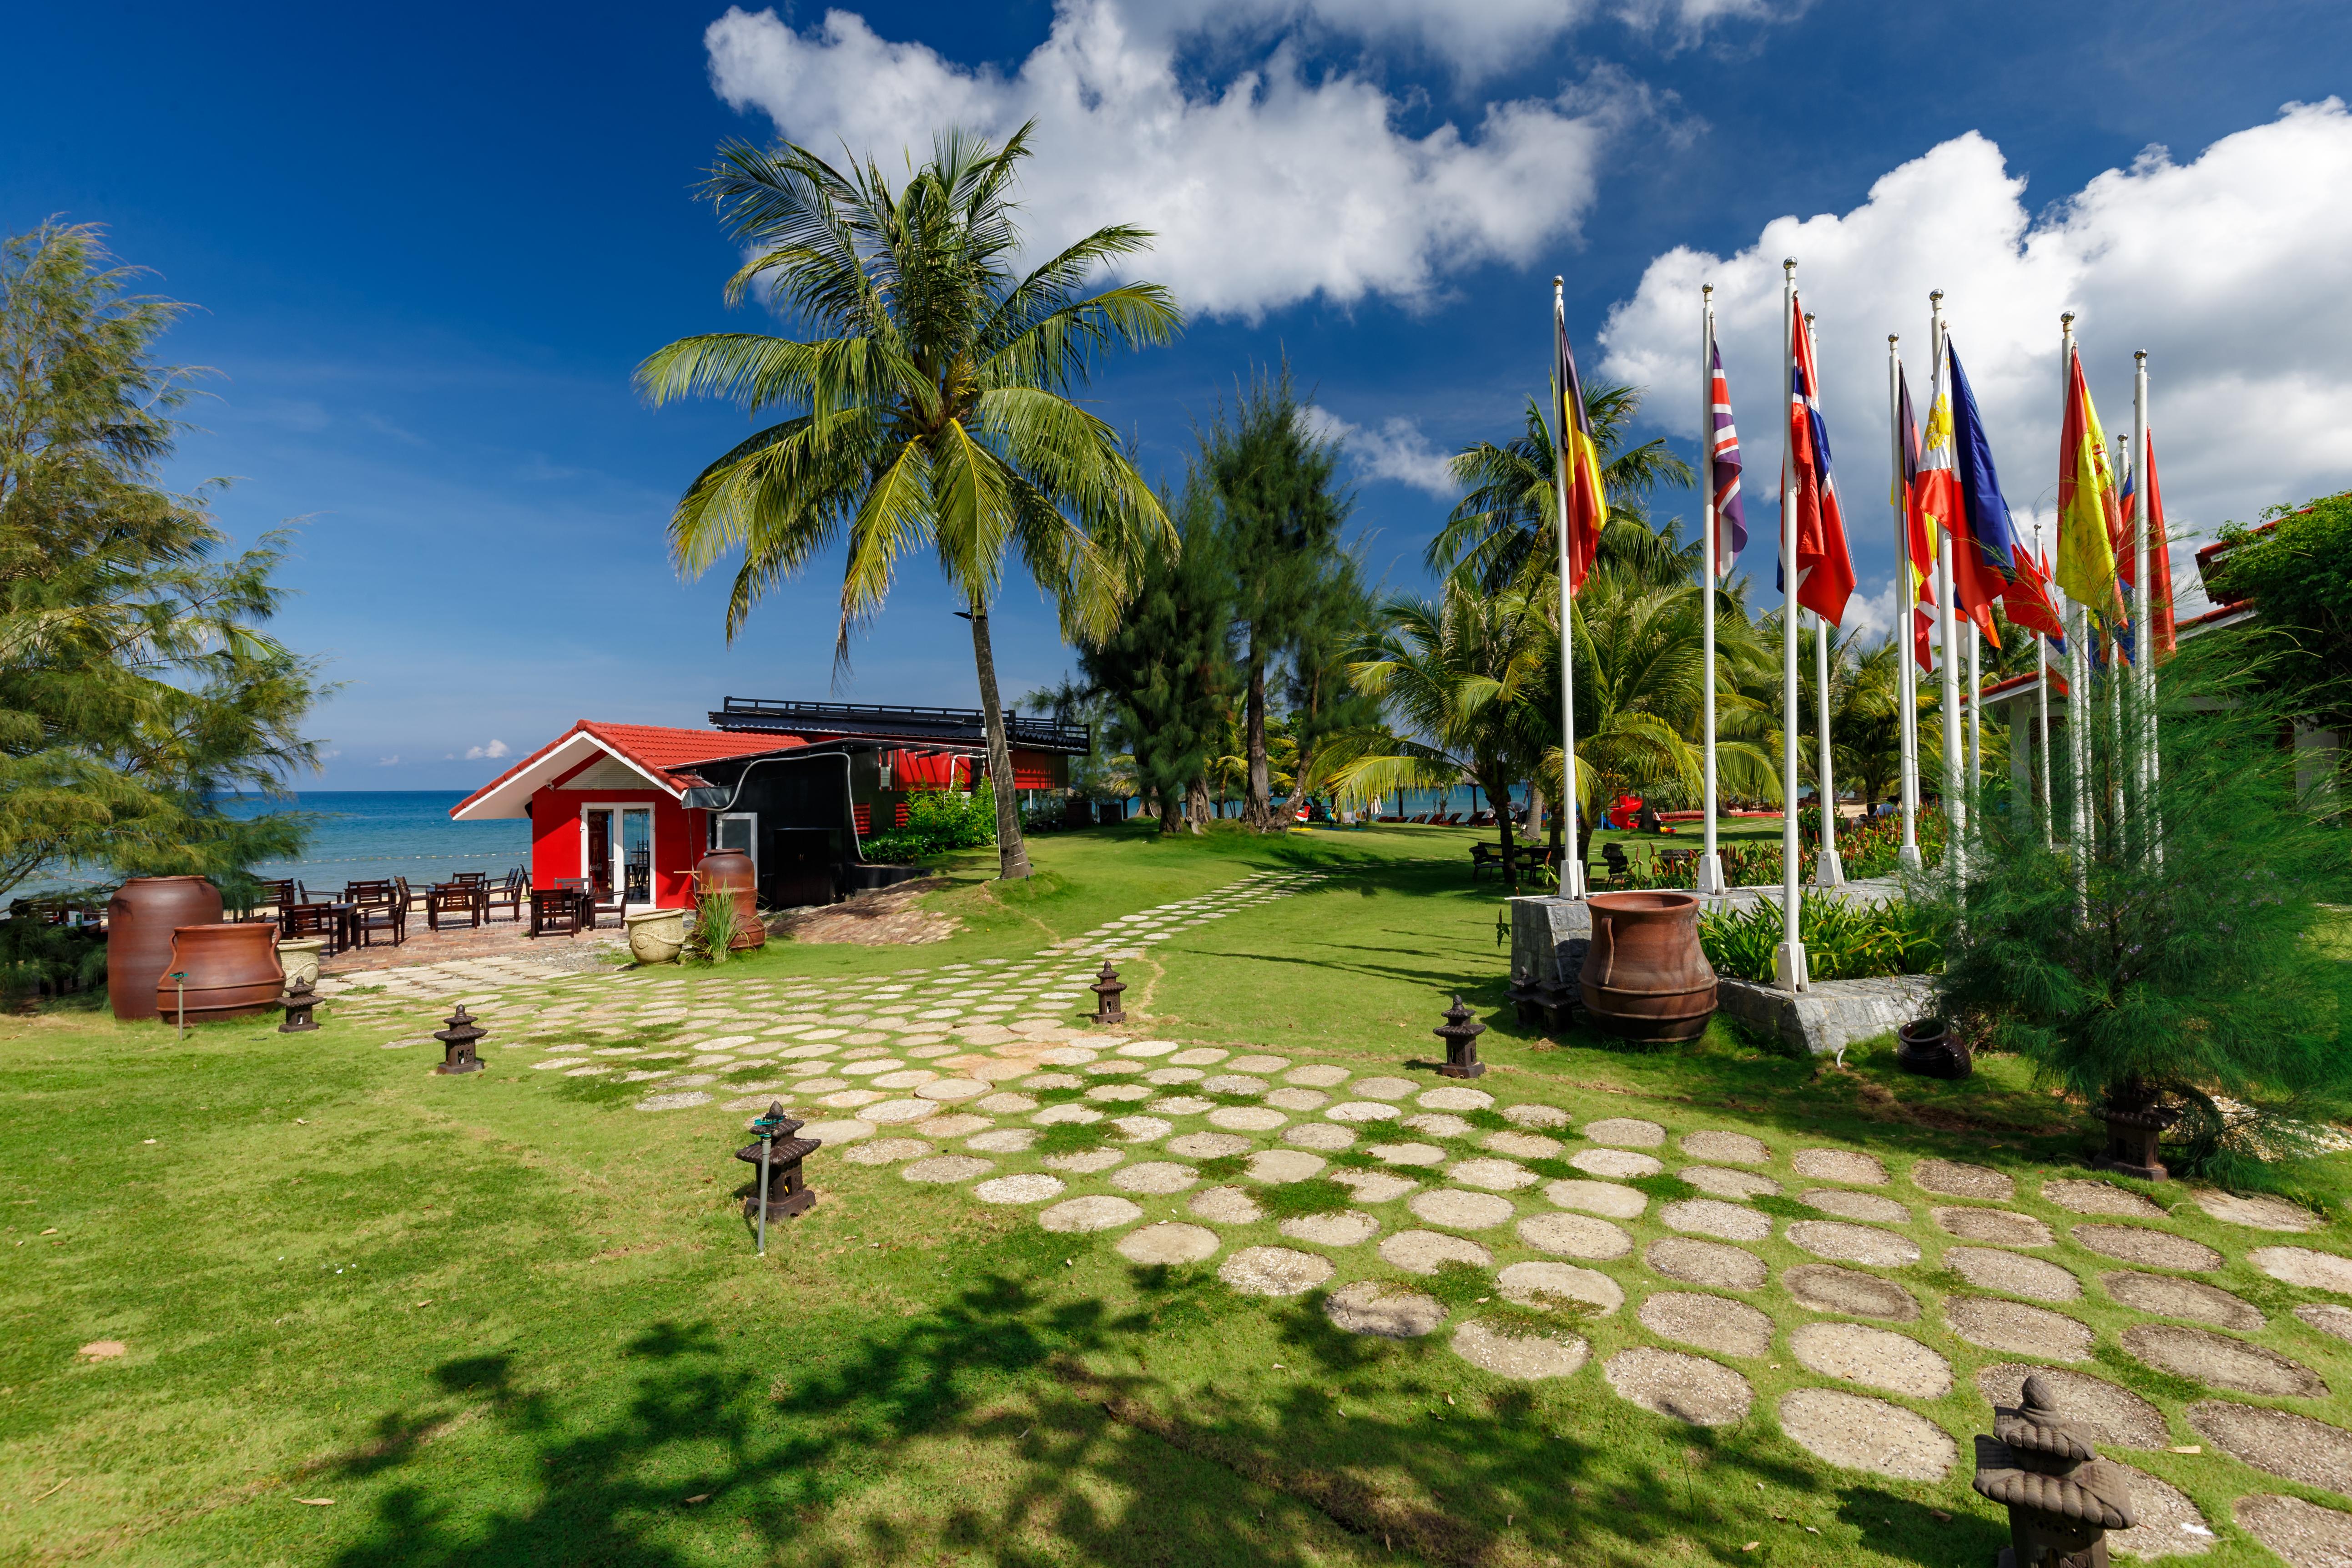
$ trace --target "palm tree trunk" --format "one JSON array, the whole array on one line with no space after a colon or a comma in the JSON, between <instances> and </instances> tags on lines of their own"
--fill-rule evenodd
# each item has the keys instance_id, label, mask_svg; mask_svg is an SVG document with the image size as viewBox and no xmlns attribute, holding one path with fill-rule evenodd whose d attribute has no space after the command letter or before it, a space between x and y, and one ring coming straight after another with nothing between
<instances>
[{"instance_id":1,"label":"palm tree trunk","mask_svg":"<svg viewBox=\"0 0 2352 1568\"><path fill-rule=\"evenodd\" d=\"M1266 743L1266 696L1265 662L1254 631L1248 653L1249 675L1245 710L1245 751L1247 762L1245 819L1251 827L1262 832L1276 830L1270 801L1270 776Z\"/></svg>"},{"instance_id":2,"label":"palm tree trunk","mask_svg":"<svg viewBox=\"0 0 2352 1568\"><path fill-rule=\"evenodd\" d=\"M970 616L996 813L1001 879L1023 879L1033 874L1020 829L1013 763L1001 703L985 607L975 602Z\"/></svg>"}]
</instances>

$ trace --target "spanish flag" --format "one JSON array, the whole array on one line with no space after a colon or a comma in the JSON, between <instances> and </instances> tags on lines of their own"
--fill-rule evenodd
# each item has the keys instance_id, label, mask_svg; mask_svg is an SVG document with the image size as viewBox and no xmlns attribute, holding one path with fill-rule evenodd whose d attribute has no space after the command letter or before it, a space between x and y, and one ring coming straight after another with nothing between
<instances>
[{"instance_id":1,"label":"spanish flag","mask_svg":"<svg viewBox=\"0 0 2352 1568\"><path fill-rule=\"evenodd\" d=\"M1564 318L1564 303L1555 295L1556 353L1555 389L1559 403L1556 427L1559 434L1558 480L1563 488L1561 521L1565 529L1563 551L1570 595L1581 587L1596 559L1607 510L1598 456Z\"/></svg>"},{"instance_id":2,"label":"spanish flag","mask_svg":"<svg viewBox=\"0 0 2352 1568\"><path fill-rule=\"evenodd\" d=\"M2119 502L2105 437L2089 395L2078 355L2070 351L2068 390L2063 424L2058 508L2057 585L2104 624L2117 621L2121 608L2116 593L2117 573L2114 541L2121 527Z\"/></svg>"}]
</instances>

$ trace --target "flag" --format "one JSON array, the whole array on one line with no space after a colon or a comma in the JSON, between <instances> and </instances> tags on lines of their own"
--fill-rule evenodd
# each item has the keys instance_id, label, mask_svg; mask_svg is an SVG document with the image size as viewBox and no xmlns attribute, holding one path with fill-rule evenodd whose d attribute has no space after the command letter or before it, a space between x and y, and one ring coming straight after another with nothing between
<instances>
[{"instance_id":1,"label":"flag","mask_svg":"<svg viewBox=\"0 0 2352 1568\"><path fill-rule=\"evenodd\" d=\"M1564 305L1555 297L1556 348L1555 389L1560 406L1556 411L1559 443L1558 479L1564 487L1565 553L1570 595L1582 585L1595 561L1607 509L1596 447L1564 319Z\"/></svg>"},{"instance_id":2,"label":"flag","mask_svg":"<svg viewBox=\"0 0 2352 1568\"><path fill-rule=\"evenodd\" d=\"M2158 479L2155 466L2152 432L2147 440L2148 498L2147 520L2150 587L2150 613L2156 650L2159 658L2176 650L2177 643L2172 601L2173 589ZM2128 520L2137 476L2128 459L2123 469L2119 511ZM2127 591L2135 587L2135 563L2128 549L2118 564L2118 579Z\"/></svg>"},{"instance_id":3,"label":"flag","mask_svg":"<svg viewBox=\"0 0 2352 1568\"><path fill-rule=\"evenodd\" d=\"M2067 394L2063 424L2058 503L2057 585L2103 623L2118 619L2115 541L2119 519L2119 509L2105 436L2088 393L2078 353L2070 353Z\"/></svg>"},{"instance_id":4,"label":"flag","mask_svg":"<svg viewBox=\"0 0 2352 1568\"><path fill-rule=\"evenodd\" d=\"M1940 528L1951 538L1952 595L1959 615L1977 625L1985 637L1998 641L1990 609L2003 584L2000 575L1988 571L1972 533L1960 439L1964 429L1973 430L1977 446L1982 446L1981 422L1963 383L1958 381L1948 336L1945 337L1935 375L1936 391L1924 436L1918 479L1913 486L1914 527L1922 540L1933 540L1935 529ZM1989 452L1981 466L1990 470Z\"/></svg>"},{"instance_id":5,"label":"flag","mask_svg":"<svg viewBox=\"0 0 2352 1568\"><path fill-rule=\"evenodd\" d=\"M1919 477L1922 458L1920 437L1907 384L1907 374L1898 363L1896 432L1900 464L1889 499L1904 516L1906 557L1903 580L1910 588L1907 603L1933 605L1934 552L1923 515L1911 503ZM1915 611L1914 652L1922 671L1933 668L1927 631L1934 616Z\"/></svg>"},{"instance_id":6,"label":"flag","mask_svg":"<svg viewBox=\"0 0 2352 1568\"><path fill-rule=\"evenodd\" d=\"M1741 491L1741 458L1718 345L1714 341L1710 314L1709 348L1711 361L1712 454L1712 482L1714 486L1717 535L1715 552L1717 576L1727 578L1737 556L1747 542Z\"/></svg>"},{"instance_id":7,"label":"flag","mask_svg":"<svg viewBox=\"0 0 2352 1568\"><path fill-rule=\"evenodd\" d=\"M2063 625L2050 594L2047 574L2028 549L2020 544L2013 554L2011 578L2000 595L2007 617L2012 623L2051 639L2056 650L2063 654L2065 647Z\"/></svg>"},{"instance_id":8,"label":"flag","mask_svg":"<svg viewBox=\"0 0 2352 1568\"><path fill-rule=\"evenodd\" d=\"M1990 599L2005 596L2025 552L2000 485L1985 428L1958 354L1948 333L1946 344L1953 387L1953 440L1967 525L1965 539L1974 549L1977 582L1988 603L1984 622L1990 623ZM1955 535L1955 558L1959 557L1962 535Z\"/></svg>"},{"instance_id":9,"label":"flag","mask_svg":"<svg viewBox=\"0 0 2352 1568\"><path fill-rule=\"evenodd\" d=\"M1797 602L1833 626L1839 624L1855 585L1855 575L1848 551L1828 439L1817 396L1818 374L1810 330L1800 300L1792 304L1796 331L1788 413L1788 460L1792 466L1788 488L1794 493L1794 516L1782 518L1783 530L1794 525L1798 574Z\"/></svg>"}]
</instances>

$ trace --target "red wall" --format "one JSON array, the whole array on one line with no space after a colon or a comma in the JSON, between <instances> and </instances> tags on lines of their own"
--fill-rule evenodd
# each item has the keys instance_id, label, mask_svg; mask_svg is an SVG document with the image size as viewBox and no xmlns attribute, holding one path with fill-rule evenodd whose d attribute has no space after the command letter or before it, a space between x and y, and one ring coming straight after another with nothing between
<instances>
[{"instance_id":1,"label":"red wall","mask_svg":"<svg viewBox=\"0 0 2352 1568\"><path fill-rule=\"evenodd\" d=\"M658 907L684 908L692 906L692 870L703 854L707 839L702 811L686 809L661 791L606 789L578 791L551 787L537 791L531 799L532 881L535 888L551 888L558 879L583 877L581 809L591 805L652 805L654 808L654 895Z\"/></svg>"},{"instance_id":2,"label":"red wall","mask_svg":"<svg viewBox=\"0 0 2352 1568\"><path fill-rule=\"evenodd\" d=\"M941 754L919 755L908 752L892 753L892 788L904 791L949 788L962 790L972 787L975 767L983 777L986 764L980 758ZM1011 752L1016 789L1057 788L1054 757L1017 748Z\"/></svg>"}]
</instances>

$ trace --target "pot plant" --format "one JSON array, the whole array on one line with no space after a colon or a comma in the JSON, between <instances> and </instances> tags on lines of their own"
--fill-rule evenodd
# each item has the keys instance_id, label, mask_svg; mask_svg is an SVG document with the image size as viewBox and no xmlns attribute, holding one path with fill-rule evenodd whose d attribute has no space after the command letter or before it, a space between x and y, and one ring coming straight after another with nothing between
<instances>
[{"instance_id":1,"label":"pot plant","mask_svg":"<svg viewBox=\"0 0 2352 1568\"><path fill-rule=\"evenodd\" d=\"M652 965L677 963L687 940L684 910L676 908L639 910L624 915L631 954L638 964Z\"/></svg>"},{"instance_id":2,"label":"pot plant","mask_svg":"<svg viewBox=\"0 0 2352 1568\"><path fill-rule=\"evenodd\" d=\"M2340 960L2324 945L2325 903L2343 901L2347 891L2346 837L2333 802L2300 793L2287 714L2262 689L2260 658L2232 633L2202 636L2159 668L2159 701L2148 715L2112 673L2097 679L2072 718L2087 721L2089 765L2074 779L2061 733L2053 747L2054 816L2031 794L1989 781L1947 867L1916 878L1910 892L1938 926L1946 960L1937 988L1940 1016L1983 1020L1978 1045L2012 1052L2107 1125L2095 1165L2148 1180L2189 1173L2236 1186L2277 1187L2292 1157L2311 1150L2315 1124L2352 1106L2352 1061L2341 1047ZM2137 738L2153 728L2159 752L2157 781L2147 781ZM2074 809L2078 787L2086 805L2087 832Z\"/></svg>"}]
</instances>

